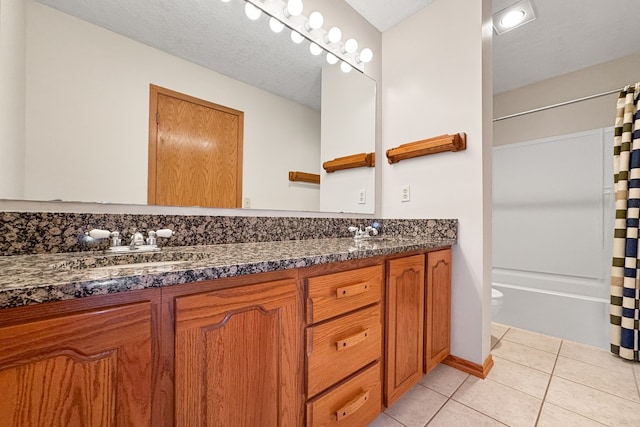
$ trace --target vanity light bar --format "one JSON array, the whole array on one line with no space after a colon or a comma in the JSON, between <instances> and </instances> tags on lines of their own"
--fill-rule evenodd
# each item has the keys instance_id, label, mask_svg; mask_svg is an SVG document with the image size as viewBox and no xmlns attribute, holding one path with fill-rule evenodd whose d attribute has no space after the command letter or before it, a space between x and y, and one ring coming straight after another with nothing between
<instances>
[{"instance_id":1,"label":"vanity light bar","mask_svg":"<svg viewBox=\"0 0 640 427\"><path fill-rule=\"evenodd\" d=\"M328 52L328 62L334 65L334 58L339 60L342 71L347 72L354 68L364 73L364 65L372 60L373 52L368 47L358 51L357 41L352 38L342 41L342 33L338 27L333 27L327 30L323 27L323 18L320 12L311 12L307 18L302 12L302 0L294 0L295 13L290 13L287 8L289 2L281 0L244 0L252 11L252 6L262 11L272 18L270 19L279 21L287 27L309 41L314 48L314 44ZM316 53L312 50L313 55L321 52Z\"/></svg>"}]
</instances>

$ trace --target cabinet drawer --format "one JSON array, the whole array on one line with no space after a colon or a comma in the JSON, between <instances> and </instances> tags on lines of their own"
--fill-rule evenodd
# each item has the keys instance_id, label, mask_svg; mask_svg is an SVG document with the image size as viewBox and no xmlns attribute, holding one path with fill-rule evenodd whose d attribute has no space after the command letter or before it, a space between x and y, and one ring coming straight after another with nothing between
<instances>
[{"instance_id":1,"label":"cabinet drawer","mask_svg":"<svg viewBox=\"0 0 640 427\"><path fill-rule=\"evenodd\" d=\"M381 357L382 339L382 331L380 305L379 304L320 325L307 328L307 396L313 396L331 386Z\"/></svg>"},{"instance_id":2,"label":"cabinet drawer","mask_svg":"<svg viewBox=\"0 0 640 427\"><path fill-rule=\"evenodd\" d=\"M306 303L307 323L315 323L364 306L381 301L382 291L383 267L379 265L326 275L308 278Z\"/></svg>"},{"instance_id":3,"label":"cabinet drawer","mask_svg":"<svg viewBox=\"0 0 640 427\"><path fill-rule=\"evenodd\" d=\"M307 426L364 426L371 422L382 410L381 364L377 363L323 396L307 403Z\"/></svg>"}]
</instances>

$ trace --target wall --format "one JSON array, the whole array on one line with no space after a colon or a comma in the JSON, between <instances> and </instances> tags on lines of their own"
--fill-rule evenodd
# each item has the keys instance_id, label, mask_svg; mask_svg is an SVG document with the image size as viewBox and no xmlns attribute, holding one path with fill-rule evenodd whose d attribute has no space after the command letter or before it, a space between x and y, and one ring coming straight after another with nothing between
<instances>
[{"instance_id":1,"label":"wall","mask_svg":"<svg viewBox=\"0 0 640 427\"><path fill-rule=\"evenodd\" d=\"M354 71L345 74L336 65L326 65L322 71L322 112L323 118L321 126L321 163L340 157L363 153L369 153L375 151L375 126L370 125L375 122L375 102L367 102L375 99L375 81L363 78ZM321 167L320 210L327 211L363 212L373 214L375 210L375 168L361 167L328 173ZM362 190L365 194L364 201L360 203L359 195ZM348 91L350 97L342 96Z\"/></svg>"},{"instance_id":2,"label":"wall","mask_svg":"<svg viewBox=\"0 0 640 427\"><path fill-rule=\"evenodd\" d=\"M2 0L0 4L0 169L0 198L21 198L24 190L23 172L24 168L24 133L25 119L24 115L25 95L25 59L24 48L25 44L26 8L24 0Z\"/></svg>"},{"instance_id":3,"label":"wall","mask_svg":"<svg viewBox=\"0 0 640 427\"><path fill-rule=\"evenodd\" d=\"M494 118L507 115L621 88L639 80L640 54L635 54L570 73L554 78L495 95L494 100ZM500 145L612 126L614 122L617 94L612 94L606 96L515 118L508 119L494 123L494 145Z\"/></svg>"},{"instance_id":4,"label":"wall","mask_svg":"<svg viewBox=\"0 0 640 427\"><path fill-rule=\"evenodd\" d=\"M615 204L613 186L612 127L500 146L494 148L493 259L493 284L504 293L503 305L495 320L502 323L607 348L608 344L608 298Z\"/></svg>"},{"instance_id":5,"label":"wall","mask_svg":"<svg viewBox=\"0 0 640 427\"><path fill-rule=\"evenodd\" d=\"M288 180L288 170L319 171L319 142L320 120L319 112L221 75L59 12L29 0L27 27L27 152L25 199L41 199L86 200L85 193L93 192L91 200L146 204L149 83L155 84L245 112L243 197L251 199L251 207L314 210L319 208L319 190L291 186ZM287 122L286 133L282 124Z\"/></svg>"},{"instance_id":6,"label":"wall","mask_svg":"<svg viewBox=\"0 0 640 427\"><path fill-rule=\"evenodd\" d=\"M383 33L383 150L405 143L443 134L466 132L468 149L462 152L445 153L402 161L392 166L381 160L383 180L383 217L414 218L433 216L459 218L458 243L453 249L452 327L452 354L481 365L490 352L490 331L489 312L482 307L490 307L491 177L491 50L490 1L472 2L464 0L438 1ZM404 185L410 185L410 202L400 203L400 188Z\"/></svg>"}]
</instances>

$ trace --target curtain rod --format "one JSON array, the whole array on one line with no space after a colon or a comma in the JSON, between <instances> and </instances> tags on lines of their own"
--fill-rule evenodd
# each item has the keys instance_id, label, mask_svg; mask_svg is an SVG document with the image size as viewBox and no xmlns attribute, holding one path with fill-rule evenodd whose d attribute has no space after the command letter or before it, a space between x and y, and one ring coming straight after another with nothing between
<instances>
[{"instance_id":1,"label":"curtain rod","mask_svg":"<svg viewBox=\"0 0 640 427\"><path fill-rule=\"evenodd\" d=\"M494 122L529 114L554 108L571 104L604 96L620 92L622 88L608 91L571 100L546 106L533 109L504 116L493 119L493 123Z\"/></svg>"}]
</instances>

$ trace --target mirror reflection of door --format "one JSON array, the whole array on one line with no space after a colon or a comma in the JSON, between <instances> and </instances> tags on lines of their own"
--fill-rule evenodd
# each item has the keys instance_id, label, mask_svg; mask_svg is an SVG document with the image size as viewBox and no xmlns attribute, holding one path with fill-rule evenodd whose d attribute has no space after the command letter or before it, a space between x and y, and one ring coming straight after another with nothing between
<instances>
[{"instance_id":1,"label":"mirror reflection of door","mask_svg":"<svg viewBox=\"0 0 640 427\"><path fill-rule=\"evenodd\" d=\"M148 203L156 205L212 207L219 208L232 208L241 207L242 193L242 168L243 112L222 106L153 85L150 85Z\"/></svg>"}]
</instances>

